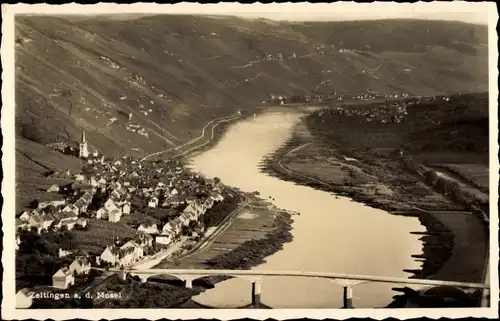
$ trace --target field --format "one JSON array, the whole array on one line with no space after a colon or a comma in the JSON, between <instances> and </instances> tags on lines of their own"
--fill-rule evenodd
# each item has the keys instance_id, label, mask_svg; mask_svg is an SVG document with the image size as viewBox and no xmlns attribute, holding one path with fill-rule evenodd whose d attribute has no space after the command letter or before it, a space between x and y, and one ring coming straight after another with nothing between
<instances>
[{"instance_id":1,"label":"field","mask_svg":"<svg viewBox=\"0 0 500 321\"><path fill-rule=\"evenodd\" d=\"M117 239L132 238L142 233L136 230L131 228L123 222L116 222L116 223L103 220L88 220L88 230L74 230L70 232L74 237L74 248L82 250L100 255L106 246L114 244Z\"/></svg>"},{"instance_id":2,"label":"field","mask_svg":"<svg viewBox=\"0 0 500 321\"><path fill-rule=\"evenodd\" d=\"M419 179L407 174L398 161L384 160L373 160L353 159L345 160L345 154L335 149L326 150L324 146L319 146L313 142L298 151L281 158L280 162L285 168L294 172L298 175L305 175L319 180L331 186L337 193L349 195L355 194L362 199L383 204L385 208L397 211L411 209L413 206L426 209L456 209L460 207L452 203Z\"/></svg>"},{"instance_id":3,"label":"field","mask_svg":"<svg viewBox=\"0 0 500 321\"><path fill-rule=\"evenodd\" d=\"M165 262L160 263L159 267L173 268L174 266L178 268L209 268L207 261L221 255L226 254L237 248L251 240L259 240L265 238L268 233L274 230L274 224L275 214L270 210L253 207L248 207L241 212L237 217L233 219L231 224L228 229L221 234L209 245L202 250L182 259L176 264Z\"/></svg>"},{"instance_id":4,"label":"field","mask_svg":"<svg viewBox=\"0 0 500 321\"><path fill-rule=\"evenodd\" d=\"M47 193L46 190L53 184L64 184L69 183L72 179L51 179L45 176L50 172L55 171L62 172L69 169L73 172L79 171L81 167L81 163L79 159L65 155L32 141L20 138L16 139L16 162L15 166L16 174L16 213L20 213L32 201L36 199L43 200L50 198L59 197L56 195Z\"/></svg>"},{"instance_id":5,"label":"field","mask_svg":"<svg viewBox=\"0 0 500 321\"><path fill-rule=\"evenodd\" d=\"M482 191L488 193L489 191L489 167L481 164L441 164L441 166L446 168L452 172L462 177L469 182L478 188Z\"/></svg>"}]
</instances>

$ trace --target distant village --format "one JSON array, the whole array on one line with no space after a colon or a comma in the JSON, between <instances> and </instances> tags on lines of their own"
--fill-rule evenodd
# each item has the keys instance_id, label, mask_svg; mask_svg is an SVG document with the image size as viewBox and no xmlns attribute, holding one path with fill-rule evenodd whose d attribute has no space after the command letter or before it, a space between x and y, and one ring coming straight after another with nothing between
<instances>
[{"instance_id":1,"label":"distant village","mask_svg":"<svg viewBox=\"0 0 500 321\"><path fill-rule=\"evenodd\" d=\"M84 132L77 151L78 155L85 163L81 173L64 172L51 174L53 178L66 178L74 182L62 186L55 184L48 188L47 192L61 197L55 200L39 201L34 208L23 211L16 219L16 250L22 242L21 234L26 231L32 231L40 235L61 231L82 230L89 229L89 222L96 220L103 220L115 223L121 221L133 211L141 211L145 213L149 210L159 208L176 212L162 225L144 222L134 227L137 231L137 238L121 243L118 240L112 244L104 244L105 248L101 253L75 257L68 249L59 248L59 257L74 257L72 263L59 269L52 277L52 287L65 290L74 284L76 276L88 274L92 267L117 267L128 266L146 258L146 248L160 251L175 243L188 227L190 235L203 232L204 227L199 224L204 214L218 202L224 201L225 192L218 179L206 179L187 170L177 161L141 161L126 157L109 160L95 151L90 153ZM63 152L74 152L65 148Z\"/></svg>"}]
</instances>

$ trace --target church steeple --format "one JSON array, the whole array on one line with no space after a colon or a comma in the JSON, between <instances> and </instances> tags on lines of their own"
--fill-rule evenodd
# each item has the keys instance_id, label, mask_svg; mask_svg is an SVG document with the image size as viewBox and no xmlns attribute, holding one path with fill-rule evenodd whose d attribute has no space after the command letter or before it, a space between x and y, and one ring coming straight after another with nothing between
<instances>
[{"instance_id":1,"label":"church steeple","mask_svg":"<svg viewBox=\"0 0 500 321\"><path fill-rule=\"evenodd\" d=\"M79 157L82 158L86 158L89 156L88 147L86 140L85 130L83 130L82 134L82 138L80 143L79 144Z\"/></svg>"}]
</instances>

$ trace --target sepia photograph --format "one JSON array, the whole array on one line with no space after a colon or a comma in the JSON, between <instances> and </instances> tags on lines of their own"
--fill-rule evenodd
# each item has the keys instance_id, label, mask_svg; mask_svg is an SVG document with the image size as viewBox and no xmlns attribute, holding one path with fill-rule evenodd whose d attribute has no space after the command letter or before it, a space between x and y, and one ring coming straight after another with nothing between
<instances>
[{"instance_id":1,"label":"sepia photograph","mask_svg":"<svg viewBox=\"0 0 500 321\"><path fill-rule=\"evenodd\" d=\"M2 313L6 319L135 318L195 319L204 318L230 319L247 317L256 319L385 317L498 317L498 90L497 9L495 3L454 1L422 3L240 4L188 4L2 5L2 171L4 267Z\"/></svg>"}]
</instances>

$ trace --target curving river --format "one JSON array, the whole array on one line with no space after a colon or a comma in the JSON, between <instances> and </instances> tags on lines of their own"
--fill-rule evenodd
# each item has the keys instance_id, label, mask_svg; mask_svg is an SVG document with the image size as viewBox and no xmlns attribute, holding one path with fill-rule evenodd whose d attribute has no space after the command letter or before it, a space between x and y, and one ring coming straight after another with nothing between
<instances>
[{"instance_id":1,"label":"curving river","mask_svg":"<svg viewBox=\"0 0 500 321\"><path fill-rule=\"evenodd\" d=\"M283 270L316 271L399 277L410 277L403 269L420 269L420 264L412 259L411 254L422 254L422 243L410 231L426 231L417 219L391 215L381 210L374 209L348 199L272 177L258 170L263 157L275 151L291 136L294 126L304 114L293 112L265 113L265 114L233 124L215 147L192 158L191 163L194 168L209 177L219 177L225 184L237 187L246 192L259 191L264 199L273 196L275 205L281 208L300 212L301 216L293 216L294 220L292 232L294 238L292 242L285 244L282 250L267 258L265 263L252 269L256 270ZM340 308L342 304L342 287L326 280L316 279L281 277L264 277L261 287L262 303L273 308ZM212 307L231 308L240 307L250 303L250 282L239 279L231 279L217 284L215 288L207 291L193 298L198 303ZM390 289L396 285L376 283L359 284L354 288L353 303L356 308L384 307L392 301L392 296L398 294Z\"/></svg>"}]
</instances>

